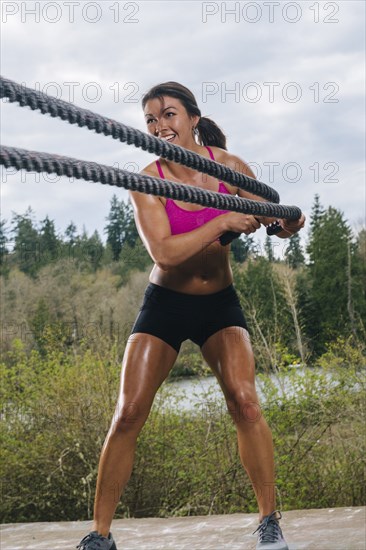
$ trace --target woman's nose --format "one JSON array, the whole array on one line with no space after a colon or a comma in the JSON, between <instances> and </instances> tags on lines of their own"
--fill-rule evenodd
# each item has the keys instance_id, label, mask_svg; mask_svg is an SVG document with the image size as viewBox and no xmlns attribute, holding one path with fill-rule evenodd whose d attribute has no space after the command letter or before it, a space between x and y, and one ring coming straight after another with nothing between
<instances>
[{"instance_id":1,"label":"woman's nose","mask_svg":"<svg viewBox=\"0 0 366 550\"><path fill-rule=\"evenodd\" d=\"M155 129L155 133L158 134L162 132L165 128L165 124L164 120L158 120L156 123Z\"/></svg>"}]
</instances>

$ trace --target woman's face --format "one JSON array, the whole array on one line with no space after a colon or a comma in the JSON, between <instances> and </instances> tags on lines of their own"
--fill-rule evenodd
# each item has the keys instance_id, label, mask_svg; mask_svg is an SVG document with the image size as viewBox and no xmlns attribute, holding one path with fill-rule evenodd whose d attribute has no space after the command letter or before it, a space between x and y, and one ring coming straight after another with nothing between
<instances>
[{"instance_id":1,"label":"woman's face","mask_svg":"<svg viewBox=\"0 0 366 550\"><path fill-rule=\"evenodd\" d=\"M144 114L148 132L171 143L178 144L183 147L189 148L196 144L193 135L193 130L198 122L199 118L198 116L191 117L187 112L180 100L169 96L163 96L162 100L158 98L152 99L147 102L144 109Z\"/></svg>"}]
</instances>

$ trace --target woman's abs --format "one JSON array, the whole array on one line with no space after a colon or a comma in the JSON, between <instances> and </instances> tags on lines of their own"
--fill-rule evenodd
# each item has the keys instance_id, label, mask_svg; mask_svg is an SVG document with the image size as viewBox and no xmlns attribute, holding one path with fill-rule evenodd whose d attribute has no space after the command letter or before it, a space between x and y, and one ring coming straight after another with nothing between
<instances>
[{"instance_id":1,"label":"woman's abs","mask_svg":"<svg viewBox=\"0 0 366 550\"><path fill-rule=\"evenodd\" d=\"M179 265L164 271L155 264L149 276L149 281L153 283L170 289L179 292L190 294L209 294L217 292L229 286L233 281L232 271L229 260L229 247L223 247L218 243L213 243L191 258Z\"/></svg>"}]
</instances>

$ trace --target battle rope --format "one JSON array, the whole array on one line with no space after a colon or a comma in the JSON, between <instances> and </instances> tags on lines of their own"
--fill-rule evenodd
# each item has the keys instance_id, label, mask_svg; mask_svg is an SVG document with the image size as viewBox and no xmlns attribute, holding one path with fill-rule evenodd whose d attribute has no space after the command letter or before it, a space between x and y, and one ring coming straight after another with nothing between
<instances>
[{"instance_id":1,"label":"battle rope","mask_svg":"<svg viewBox=\"0 0 366 550\"><path fill-rule=\"evenodd\" d=\"M108 118L72 104L63 100L51 97L46 94L26 87L4 77L0 76L0 98L6 97L11 102L18 102L20 106L28 106L33 110L39 109L43 115L48 113L53 117L58 117L72 124L76 124L80 127L86 127L91 130L133 145L142 149L209 175L246 190L261 197L276 203L281 202L278 193L266 184L235 171L221 164L201 156L177 145L171 144L163 140Z\"/></svg>"},{"instance_id":2,"label":"battle rope","mask_svg":"<svg viewBox=\"0 0 366 550\"><path fill-rule=\"evenodd\" d=\"M2 147L0 164L30 171L54 173L115 185L142 192L159 195L211 207L270 217L297 219L301 216L301 210L296 207L253 201L215 193L193 186L181 185L165 180L134 174L130 172L66 157L7 147ZM279 196L277 192L265 184L190 151L120 123L40 92L33 90L0 76L0 98L6 97L11 102L18 102L22 107L27 105L33 110L39 109L44 114L48 113L53 117L58 117L80 127L86 126L87 128L143 149L228 182L264 198L279 203ZM221 244L226 245L241 234L229 231L220 237ZM267 228L267 234L272 235L281 231L280 223L276 222ZM72 167L71 174L67 164Z\"/></svg>"},{"instance_id":3,"label":"battle rope","mask_svg":"<svg viewBox=\"0 0 366 550\"><path fill-rule=\"evenodd\" d=\"M293 206L280 205L268 202L256 201L211 191L185 184L181 185L166 179L161 179L112 167L68 157L10 147L3 145L0 150L0 164L7 168L14 167L18 170L24 169L30 172L43 172L81 179L124 188L130 190L161 196L214 208L234 211L247 214L290 219L299 219L302 210Z\"/></svg>"}]
</instances>

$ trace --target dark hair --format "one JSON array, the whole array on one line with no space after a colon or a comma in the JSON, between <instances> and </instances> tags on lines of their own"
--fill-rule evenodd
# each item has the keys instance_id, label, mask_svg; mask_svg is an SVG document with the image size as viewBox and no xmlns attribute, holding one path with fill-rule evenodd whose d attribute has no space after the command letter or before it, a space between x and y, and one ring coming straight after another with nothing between
<instances>
[{"instance_id":1,"label":"dark hair","mask_svg":"<svg viewBox=\"0 0 366 550\"><path fill-rule=\"evenodd\" d=\"M194 116L198 115L200 119L197 125L199 140L202 145L216 146L226 150L226 137L223 132L214 121L207 117L202 117L196 100L192 92L184 86L176 82L171 81L169 82L159 84L151 88L142 98L142 107L145 108L147 101L157 98L161 99L164 96L169 96L179 99L190 116Z\"/></svg>"}]
</instances>

